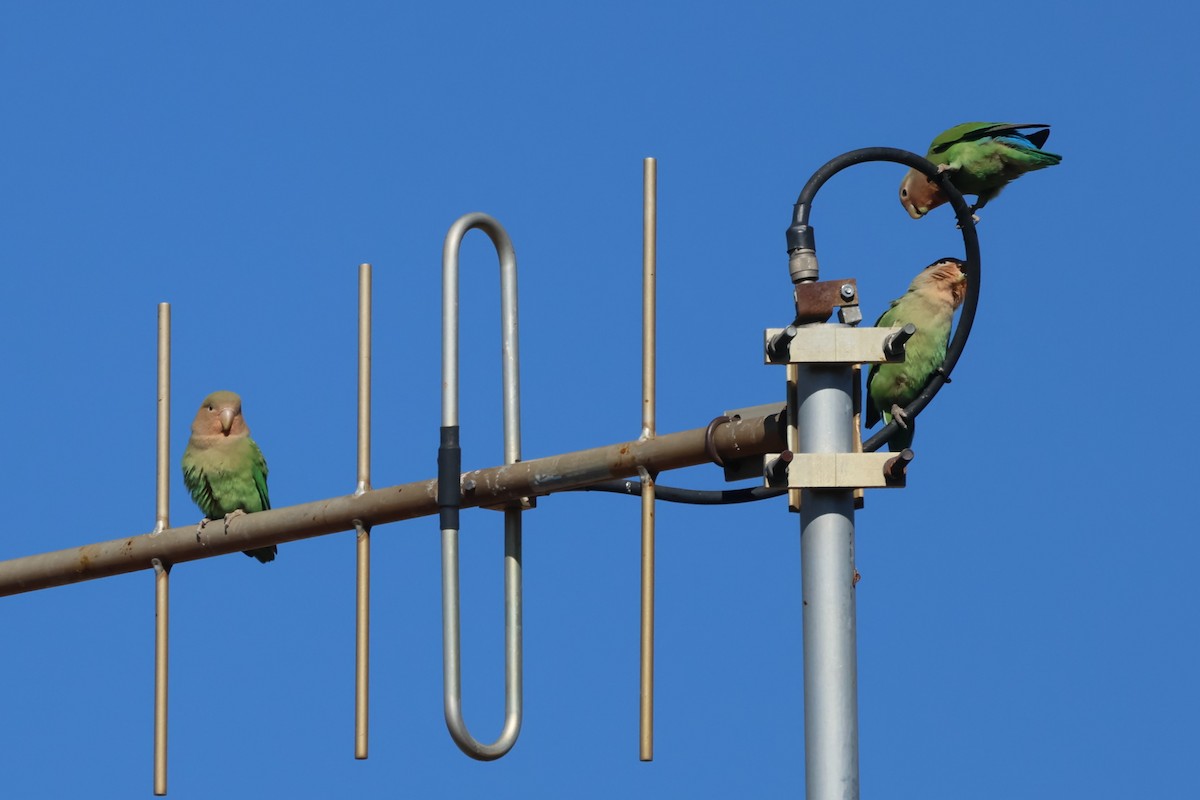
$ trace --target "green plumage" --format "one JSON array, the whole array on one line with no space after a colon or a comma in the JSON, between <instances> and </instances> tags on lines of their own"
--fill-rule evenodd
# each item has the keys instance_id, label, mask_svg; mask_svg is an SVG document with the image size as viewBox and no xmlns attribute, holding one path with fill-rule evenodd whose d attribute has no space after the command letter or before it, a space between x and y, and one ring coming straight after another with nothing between
<instances>
[{"instance_id":1,"label":"green plumage","mask_svg":"<svg viewBox=\"0 0 1200 800\"><path fill-rule=\"evenodd\" d=\"M1056 165L1062 161L1061 156L1041 149L1049 135L1049 126L1042 124L968 122L952 127L934 139L926 156L930 162L951 169L951 180L961 193L978 195L978 201L972 210L978 210L997 195L1010 182L1028 172ZM1029 128L1039 129L1026 134L1019 131Z\"/></svg>"},{"instance_id":2,"label":"green plumage","mask_svg":"<svg viewBox=\"0 0 1200 800\"><path fill-rule=\"evenodd\" d=\"M184 481L195 502L208 518L216 519L238 510L252 513L270 508L266 479L267 471L265 460L256 444L249 437L229 442L227 447L202 449L189 447L183 459Z\"/></svg>"},{"instance_id":3,"label":"green plumage","mask_svg":"<svg viewBox=\"0 0 1200 800\"><path fill-rule=\"evenodd\" d=\"M192 426L192 434L182 459L184 482L196 504L208 519L219 519L237 511L251 513L270 509L267 481L268 468L264 456L251 438L241 414L240 398L232 392L215 392L204 401ZM275 559L277 548L273 546L244 552L265 563Z\"/></svg>"},{"instance_id":4,"label":"green plumage","mask_svg":"<svg viewBox=\"0 0 1200 800\"><path fill-rule=\"evenodd\" d=\"M865 411L867 428L873 427L881 418L886 423L892 422L892 407L904 408L918 396L944 361L954 314L965 294L965 277L962 272L960 260L947 258L938 261L923 270L914 280L905 294L892 302L876 323L876 327L890 327L913 323L918 331L906 342L905 359L902 363L875 364L870 370L867 380L868 403ZM890 451L899 451L912 445L915 420L909 419L888 441Z\"/></svg>"}]
</instances>

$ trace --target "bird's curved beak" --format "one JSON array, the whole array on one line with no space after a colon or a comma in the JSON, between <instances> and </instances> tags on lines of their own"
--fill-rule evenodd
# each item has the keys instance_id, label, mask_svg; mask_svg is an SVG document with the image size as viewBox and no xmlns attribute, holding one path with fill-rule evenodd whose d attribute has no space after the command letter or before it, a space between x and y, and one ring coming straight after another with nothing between
<instances>
[{"instance_id":1,"label":"bird's curved beak","mask_svg":"<svg viewBox=\"0 0 1200 800\"><path fill-rule=\"evenodd\" d=\"M221 409L219 416L220 421L223 434L229 435L234 417L234 409L227 407Z\"/></svg>"}]
</instances>

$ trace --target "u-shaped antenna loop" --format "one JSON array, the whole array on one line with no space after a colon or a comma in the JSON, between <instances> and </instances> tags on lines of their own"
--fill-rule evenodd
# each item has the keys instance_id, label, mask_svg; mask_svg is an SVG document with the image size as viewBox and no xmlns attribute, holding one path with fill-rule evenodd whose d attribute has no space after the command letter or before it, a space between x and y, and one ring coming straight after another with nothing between
<instances>
[{"instance_id":1,"label":"u-shaped antenna loop","mask_svg":"<svg viewBox=\"0 0 1200 800\"><path fill-rule=\"evenodd\" d=\"M469 733L462 714L459 582L459 511L461 496L461 452L459 444L458 298L459 250L464 235L472 229L480 229L491 238L499 257L501 278L502 372L505 464L520 461L518 324L515 251L505 230L493 217L479 212L463 215L449 228L443 247L443 276L442 423L438 462L438 500L442 540L444 695L445 720L452 739L469 757L486 761L498 759L510 751L520 733L522 709L521 509L509 508L504 511L505 544L504 567L505 601L505 721L500 735L493 744L482 744Z\"/></svg>"}]
</instances>

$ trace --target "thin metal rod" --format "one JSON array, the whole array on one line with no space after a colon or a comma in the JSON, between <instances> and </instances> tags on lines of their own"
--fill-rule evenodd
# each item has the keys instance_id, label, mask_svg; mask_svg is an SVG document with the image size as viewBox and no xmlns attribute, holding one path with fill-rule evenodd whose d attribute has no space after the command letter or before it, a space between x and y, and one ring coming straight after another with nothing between
<instances>
[{"instance_id":1,"label":"thin metal rod","mask_svg":"<svg viewBox=\"0 0 1200 800\"><path fill-rule=\"evenodd\" d=\"M155 670L153 732L153 791L156 796L165 796L167 791L168 664L169 636L169 562L165 565L158 557L150 561L155 573ZM155 535L161 535L169 526L170 382L170 304L166 302L158 304L157 344L156 497Z\"/></svg>"},{"instance_id":2,"label":"thin metal rod","mask_svg":"<svg viewBox=\"0 0 1200 800\"><path fill-rule=\"evenodd\" d=\"M856 800L859 796L856 626L854 583L854 503L852 490L803 490L800 510L804 683L806 797L812 800ZM799 450L803 453L850 452L853 447L853 373L850 366L799 366L797 388Z\"/></svg>"},{"instance_id":3,"label":"thin metal rod","mask_svg":"<svg viewBox=\"0 0 1200 800\"><path fill-rule=\"evenodd\" d=\"M495 760L510 751L520 732L522 711L522 631L521 514L519 505L505 510L504 584L505 588L505 721L499 737L491 744L482 744L470 734L462 714L458 527L442 525L443 600L444 710L450 736L465 754L479 760ZM453 448L457 454L459 395L458 253L463 237L470 229L480 229L490 237L499 256L501 279L502 367L505 465L520 461L519 372L516 258L511 240L499 222L484 213L470 213L459 218L448 231L443 249L443 368L442 431L452 430Z\"/></svg>"},{"instance_id":4,"label":"thin metal rod","mask_svg":"<svg viewBox=\"0 0 1200 800\"><path fill-rule=\"evenodd\" d=\"M653 760L654 671L654 652L655 534L654 478L644 470L642 476L641 515L642 526L641 553L641 607L640 654L639 759L645 763Z\"/></svg>"},{"instance_id":5,"label":"thin metal rod","mask_svg":"<svg viewBox=\"0 0 1200 800\"><path fill-rule=\"evenodd\" d=\"M657 169L656 158L644 158L643 183L643 261L642 354L643 358L642 373L643 394L642 401L642 438L647 439L655 437L656 415L656 238L657 212Z\"/></svg>"},{"instance_id":6,"label":"thin metal rod","mask_svg":"<svg viewBox=\"0 0 1200 800\"><path fill-rule=\"evenodd\" d=\"M167 729L168 669L169 578L169 565L165 566L162 561L156 558L151 562L155 573L155 623L156 627L155 646L154 725L153 762L154 766L153 785L154 796L165 796L167 792Z\"/></svg>"},{"instance_id":7,"label":"thin metal rod","mask_svg":"<svg viewBox=\"0 0 1200 800\"><path fill-rule=\"evenodd\" d=\"M356 616L355 685L355 724L354 747L355 759L368 758L369 684L370 553L370 527L356 520ZM356 495L361 495L370 490L371 370L371 311L372 269L370 264L362 263L359 269L358 407L358 450Z\"/></svg>"},{"instance_id":8,"label":"thin metal rod","mask_svg":"<svg viewBox=\"0 0 1200 800\"><path fill-rule=\"evenodd\" d=\"M642 474L643 489L641 499L641 606L640 651L639 759L647 762L653 759L654 661L655 538L655 476L643 469ZM656 416L656 232L657 210L657 167L655 158L645 158L643 164L643 299L642 440L655 438Z\"/></svg>"},{"instance_id":9,"label":"thin metal rod","mask_svg":"<svg viewBox=\"0 0 1200 800\"><path fill-rule=\"evenodd\" d=\"M157 430L156 443L156 520L155 531L160 532L169 526L170 398L170 304L165 302L158 304L157 346Z\"/></svg>"},{"instance_id":10,"label":"thin metal rod","mask_svg":"<svg viewBox=\"0 0 1200 800\"><path fill-rule=\"evenodd\" d=\"M147 569L153 557L174 564L354 529L354 519L374 526L438 513L435 477L420 481L368 491L360 495L345 495L234 517L226 526L208 526L198 533L195 523L165 530L159 534L127 535L118 538L0 562L0 597ZM705 440L707 425L642 441L636 440L461 473L462 507L494 506L636 475L641 467L656 473L710 462ZM717 453L727 461L784 450L785 426L780 414L744 418L719 426L712 437Z\"/></svg>"},{"instance_id":11,"label":"thin metal rod","mask_svg":"<svg viewBox=\"0 0 1200 800\"><path fill-rule=\"evenodd\" d=\"M368 758L369 678L369 607L370 585L370 528L357 521L355 525L357 549L356 592L356 647L355 698L355 758L359 760Z\"/></svg>"},{"instance_id":12,"label":"thin metal rod","mask_svg":"<svg viewBox=\"0 0 1200 800\"><path fill-rule=\"evenodd\" d=\"M371 411L372 317L372 266L364 262L359 269L358 393L358 427L357 480L356 495L370 490L371 422Z\"/></svg>"}]
</instances>

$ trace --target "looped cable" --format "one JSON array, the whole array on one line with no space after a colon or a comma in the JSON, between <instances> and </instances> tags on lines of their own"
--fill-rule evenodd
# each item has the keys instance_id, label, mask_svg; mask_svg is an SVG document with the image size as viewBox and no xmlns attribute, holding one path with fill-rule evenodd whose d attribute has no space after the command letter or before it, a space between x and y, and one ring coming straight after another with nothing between
<instances>
[{"instance_id":1,"label":"looped cable","mask_svg":"<svg viewBox=\"0 0 1200 800\"><path fill-rule=\"evenodd\" d=\"M868 147L848 152L832 159L816 171L801 190L794 207L792 224L786 233L789 256L789 268L794 282L817 280L818 273L814 231L808 220L816 193L829 178L848 167L863 163L880 161L896 163L913 168L937 184L954 210L964 244L967 293L943 363L920 393L904 410L907 417L913 419L925 408L944 384L950 382L949 377L965 346L974 320L979 298L981 265L978 236L971 211L958 188L953 185L948 172L938 172L937 167L923 157L903 149L883 147ZM900 428L894 419L862 444L863 452L874 452Z\"/></svg>"}]
</instances>

